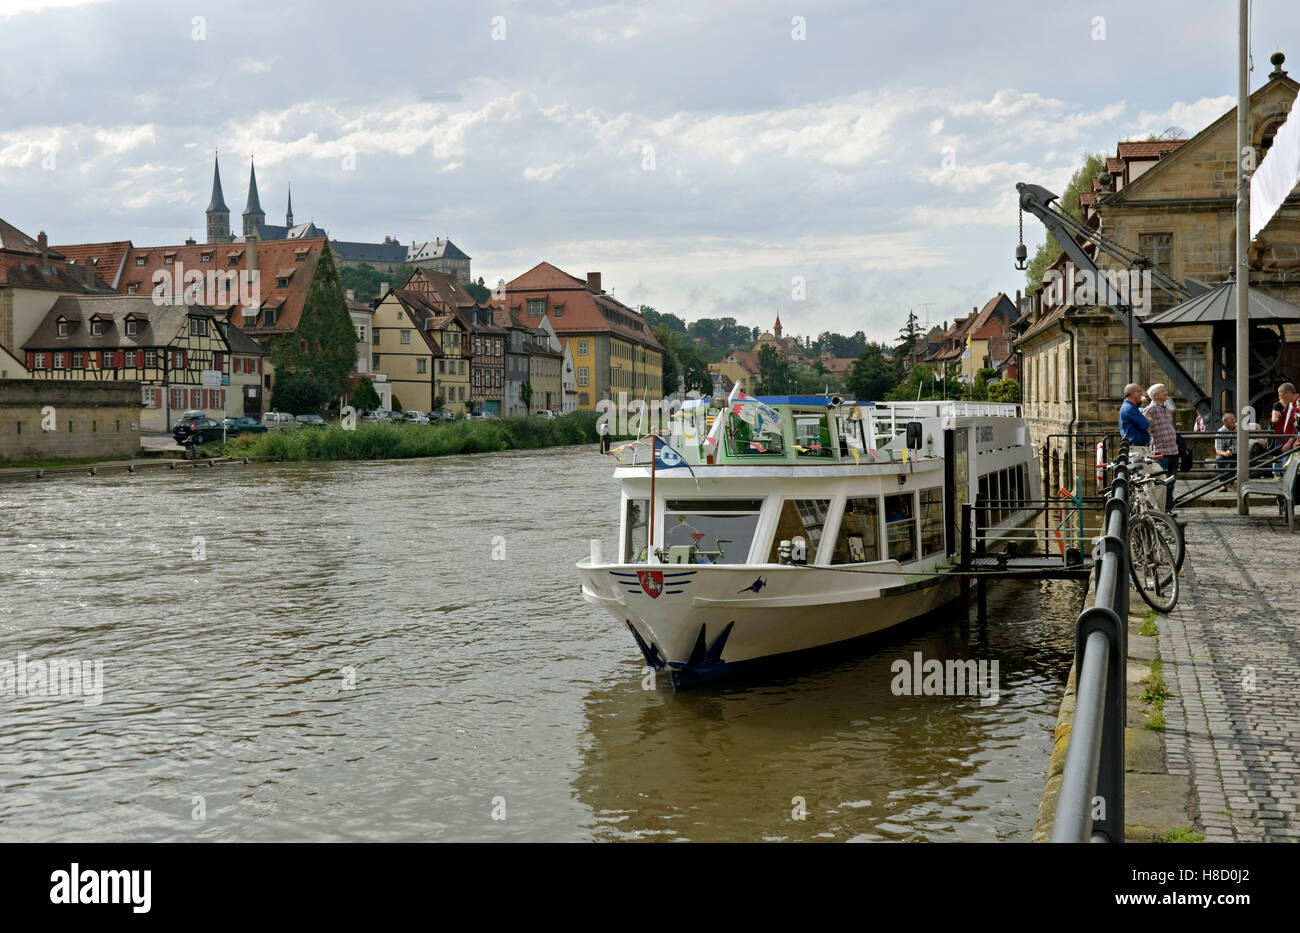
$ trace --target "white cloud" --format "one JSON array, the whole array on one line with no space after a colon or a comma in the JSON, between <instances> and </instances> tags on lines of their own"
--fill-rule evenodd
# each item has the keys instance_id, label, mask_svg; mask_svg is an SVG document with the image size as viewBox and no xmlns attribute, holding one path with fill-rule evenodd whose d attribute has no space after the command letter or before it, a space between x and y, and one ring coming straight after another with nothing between
<instances>
[{"instance_id":1,"label":"white cloud","mask_svg":"<svg viewBox=\"0 0 1300 933\"><path fill-rule=\"evenodd\" d=\"M1227 95L1218 97L1206 97L1190 103L1180 101L1163 111L1143 111L1138 115L1136 128L1128 138L1139 138L1154 133L1158 134L1171 127L1177 127L1183 130L1188 138L1196 134L1236 105L1236 97Z\"/></svg>"},{"instance_id":2,"label":"white cloud","mask_svg":"<svg viewBox=\"0 0 1300 933\"><path fill-rule=\"evenodd\" d=\"M239 71L249 74L260 74L265 73L271 70L270 64L266 62L250 59L242 59L238 62L238 66Z\"/></svg>"},{"instance_id":3,"label":"white cloud","mask_svg":"<svg viewBox=\"0 0 1300 933\"><path fill-rule=\"evenodd\" d=\"M33 13L39 14L58 9L66 9L87 6L112 1L110 0L3 0L0 4L0 19L15 17Z\"/></svg>"}]
</instances>

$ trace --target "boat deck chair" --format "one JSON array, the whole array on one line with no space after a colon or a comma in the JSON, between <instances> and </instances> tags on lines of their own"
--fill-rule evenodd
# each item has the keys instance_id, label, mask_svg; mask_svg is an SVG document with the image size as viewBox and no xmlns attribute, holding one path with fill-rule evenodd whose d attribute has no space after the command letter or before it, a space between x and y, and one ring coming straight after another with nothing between
<instances>
[{"instance_id":1,"label":"boat deck chair","mask_svg":"<svg viewBox=\"0 0 1300 933\"><path fill-rule=\"evenodd\" d=\"M1293 492L1297 471L1300 467L1300 450L1290 454L1281 479L1263 480L1250 480L1241 487L1240 494L1245 498L1254 495L1270 496L1279 499L1285 510L1289 531L1294 533L1295 503Z\"/></svg>"}]
</instances>

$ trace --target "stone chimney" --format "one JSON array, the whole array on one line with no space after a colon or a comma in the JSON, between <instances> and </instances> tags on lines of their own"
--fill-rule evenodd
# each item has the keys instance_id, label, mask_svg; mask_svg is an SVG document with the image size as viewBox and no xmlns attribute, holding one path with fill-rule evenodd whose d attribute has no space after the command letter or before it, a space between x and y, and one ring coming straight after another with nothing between
<instances>
[{"instance_id":1,"label":"stone chimney","mask_svg":"<svg viewBox=\"0 0 1300 933\"><path fill-rule=\"evenodd\" d=\"M601 272L587 272L587 289L592 292L598 294L603 294L603 290L601 286Z\"/></svg>"},{"instance_id":2,"label":"stone chimney","mask_svg":"<svg viewBox=\"0 0 1300 933\"><path fill-rule=\"evenodd\" d=\"M40 264L43 271L48 267L48 242L46 232L40 231L38 235L38 248L40 256Z\"/></svg>"}]
</instances>

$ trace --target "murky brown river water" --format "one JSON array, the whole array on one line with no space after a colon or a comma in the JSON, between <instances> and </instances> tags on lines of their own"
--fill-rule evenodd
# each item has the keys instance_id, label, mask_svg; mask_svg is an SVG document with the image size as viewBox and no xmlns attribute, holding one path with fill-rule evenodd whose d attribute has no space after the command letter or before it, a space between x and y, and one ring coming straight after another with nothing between
<instances>
[{"instance_id":1,"label":"murky brown river water","mask_svg":"<svg viewBox=\"0 0 1300 933\"><path fill-rule=\"evenodd\" d=\"M588 448L445 459L370 463L255 465L0 484L0 661L70 659L104 662L102 703L64 696L0 695L0 841L285 840L1028 840L1041 791L1056 713L1071 657L1078 584L1017 584L993 588L986 625L959 607L949 620L887 640L872 653L796 674L678 693L643 690L641 657L625 627L580 599L572 565L598 536L613 554L616 489L609 462ZM919 650L925 658L998 659L1001 701L982 707L977 698L893 696L889 663ZM794 797L803 797L807 818L793 819Z\"/></svg>"}]
</instances>

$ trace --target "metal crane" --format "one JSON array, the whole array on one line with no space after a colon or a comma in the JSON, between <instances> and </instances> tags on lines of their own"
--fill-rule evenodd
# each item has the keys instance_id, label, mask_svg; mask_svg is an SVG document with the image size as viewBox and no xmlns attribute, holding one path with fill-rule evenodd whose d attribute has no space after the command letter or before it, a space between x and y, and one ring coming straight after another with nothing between
<instances>
[{"instance_id":1,"label":"metal crane","mask_svg":"<svg viewBox=\"0 0 1300 933\"><path fill-rule=\"evenodd\" d=\"M1052 206L1058 196L1039 185L1018 182L1020 207L1037 217L1078 268L1088 273L1095 282L1098 304L1108 305L1129 330L1130 349L1135 338L1169 379L1174 389L1207 418L1211 415L1211 400L1153 331L1135 324L1135 314L1127 298L1119 292L1080 243L1078 237L1094 245L1099 252L1109 255L1125 270L1139 269L1150 273L1152 282L1163 291L1180 299L1193 297L1192 292L1183 284L1157 269L1149 269L1146 257L1111 240L1081 221ZM1025 256L1023 242L1017 249L1017 258L1023 262Z\"/></svg>"}]
</instances>

